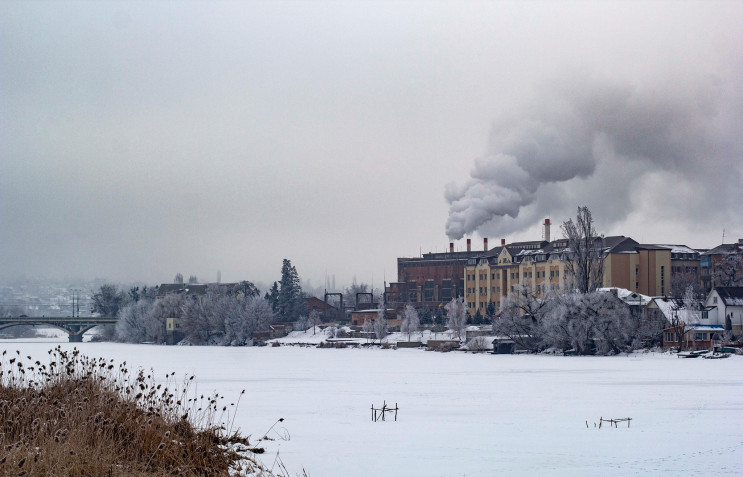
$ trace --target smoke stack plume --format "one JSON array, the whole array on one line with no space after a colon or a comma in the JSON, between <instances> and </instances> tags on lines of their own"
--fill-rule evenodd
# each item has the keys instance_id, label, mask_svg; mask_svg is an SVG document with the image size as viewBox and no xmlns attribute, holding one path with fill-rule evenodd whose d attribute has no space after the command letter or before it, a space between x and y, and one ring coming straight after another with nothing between
<instances>
[{"instance_id":1,"label":"smoke stack plume","mask_svg":"<svg viewBox=\"0 0 743 477\"><path fill-rule=\"evenodd\" d=\"M725 184L711 189L712 197L705 198L706 206L692 207L694 217L708 222L709 209L730 206L743 198L743 192L728 193L740 189L741 170L732 158L739 156L743 141L732 135L739 113L732 112L740 101L725 102L726 86L702 75L692 75L682 82L656 83L648 79L641 83L588 75L582 75L553 81L512 111L495 118L492 123L486 153L475 160L468 181L447 184L444 195L450 207L445 231L451 240L476 232L483 235L523 232L548 214L571 218L579 204L587 204L601 221L600 226L607 227L626 219L632 208L615 206L628 203L648 185L636 178L653 175L653 188L674 187L674 200L661 206L669 217L679 209L687 211L694 202L689 191L676 187L680 183L711 184L720 179ZM730 172L723 177L713 174L714 170ZM705 157L704 167L700 167L699 157Z\"/></svg>"},{"instance_id":2,"label":"smoke stack plume","mask_svg":"<svg viewBox=\"0 0 743 477\"><path fill-rule=\"evenodd\" d=\"M486 237L484 238L483 239L483 243L484 251L487 252L488 250L488 238Z\"/></svg>"}]
</instances>

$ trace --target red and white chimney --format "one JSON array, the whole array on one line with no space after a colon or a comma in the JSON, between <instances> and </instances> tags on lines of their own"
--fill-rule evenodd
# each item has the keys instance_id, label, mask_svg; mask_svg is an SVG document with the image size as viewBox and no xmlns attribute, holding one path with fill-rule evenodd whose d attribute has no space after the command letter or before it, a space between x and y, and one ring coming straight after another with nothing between
<instances>
[{"instance_id":1,"label":"red and white chimney","mask_svg":"<svg viewBox=\"0 0 743 477\"><path fill-rule=\"evenodd\" d=\"M550 219L546 218L544 222L544 241L549 242L550 242Z\"/></svg>"},{"instance_id":2,"label":"red and white chimney","mask_svg":"<svg viewBox=\"0 0 743 477\"><path fill-rule=\"evenodd\" d=\"M487 252L488 250L488 238L486 237L484 238L483 239L483 243L484 251Z\"/></svg>"},{"instance_id":3,"label":"red and white chimney","mask_svg":"<svg viewBox=\"0 0 743 477\"><path fill-rule=\"evenodd\" d=\"M466 242L467 244L467 252L471 252L471 240L469 237Z\"/></svg>"},{"instance_id":4,"label":"red and white chimney","mask_svg":"<svg viewBox=\"0 0 743 477\"><path fill-rule=\"evenodd\" d=\"M506 244L506 240L507 239L503 238L501 240L501 246L505 246Z\"/></svg>"},{"instance_id":5,"label":"red and white chimney","mask_svg":"<svg viewBox=\"0 0 743 477\"><path fill-rule=\"evenodd\" d=\"M449 249L450 253L454 253L454 244L455 243L451 242L449 244Z\"/></svg>"}]
</instances>

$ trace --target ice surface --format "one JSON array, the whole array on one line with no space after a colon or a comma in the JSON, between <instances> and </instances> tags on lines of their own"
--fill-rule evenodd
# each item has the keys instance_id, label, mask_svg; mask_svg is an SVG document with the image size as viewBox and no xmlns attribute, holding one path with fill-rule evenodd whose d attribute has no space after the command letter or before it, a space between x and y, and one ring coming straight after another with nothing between
<instances>
[{"instance_id":1,"label":"ice surface","mask_svg":"<svg viewBox=\"0 0 743 477\"><path fill-rule=\"evenodd\" d=\"M286 346L274 348L176 347L98 343L76 344L87 356L104 357L155 370L157 376L195 374L199 393L217 392L234 400L245 389L234 424L257 439L280 417L291 440L270 442L262 460L270 467L278 456L293 476L305 469L310 476L389 476L591 475L742 475L743 467L743 356L720 360L690 360L654 353L612 357L572 357L449 353L443 354L419 350L321 349ZM47 360L47 350L59 344L48 340L0 340L0 347ZM372 422L370 406L385 402L399 405L398 422ZM631 426L593 428L600 418L632 418ZM64 349L74 346L59 340Z\"/></svg>"}]
</instances>

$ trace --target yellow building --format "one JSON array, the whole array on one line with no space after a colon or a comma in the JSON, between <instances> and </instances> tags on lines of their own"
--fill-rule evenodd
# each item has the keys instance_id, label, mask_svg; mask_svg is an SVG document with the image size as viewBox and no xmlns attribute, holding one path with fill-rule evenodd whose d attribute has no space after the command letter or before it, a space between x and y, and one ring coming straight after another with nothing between
<instances>
[{"instance_id":1,"label":"yellow building","mask_svg":"<svg viewBox=\"0 0 743 477\"><path fill-rule=\"evenodd\" d=\"M567 239L549 241L549 220L545 220L544 237L548 240L506 244L504 239L500 245L477 257L469 259L464 270L465 299L473 316L478 309L483 316L491 302L498 312L503 301L520 284L527 285L540 296L548 289L559 292L569 289L571 284L567 263L568 256ZM663 296L670 293L671 266L671 248L667 246L651 245L642 245L630 238L622 236L613 236L595 239L595 246L603 255L603 273L602 286L624 288L647 296Z\"/></svg>"}]
</instances>

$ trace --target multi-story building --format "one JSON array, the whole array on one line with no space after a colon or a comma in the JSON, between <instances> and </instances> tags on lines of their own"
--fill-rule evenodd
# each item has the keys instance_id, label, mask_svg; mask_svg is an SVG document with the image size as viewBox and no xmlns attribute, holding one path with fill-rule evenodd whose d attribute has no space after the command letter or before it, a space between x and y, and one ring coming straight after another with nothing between
<instances>
[{"instance_id":1,"label":"multi-story building","mask_svg":"<svg viewBox=\"0 0 743 477\"><path fill-rule=\"evenodd\" d=\"M479 311L484 315L491 302L497 311L501 308L502 301L520 285L527 285L539 296L549 288L558 292L569 288L571 279L568 269L569 252L567 239L549 240L550 223L548 218L544 224L544 240L506 244L503 239L500 246L470 259L464 269L465 295L471 315ZM654 245L642 245L630 238L622 236L596 237L593 245L603 255L603 271L602 286L624 288L644 295L661 296L670 293L672 270L672 257L675 249L678 254L681 247Z\"/></svg>"},{"instance_id":2,"label":"multi-story building","mask_svg":"<svg viewBox=\"0 0 743 477\"><path fill-rule=\"evenodd\" d=\"M743 283L743 239L739 239L737 243L727 244L722 244L700 254L700 266L702 286L707 293L713 288L719 286L737 286ZM721 278L725 279L726 275L731 276L731 271L734 284L726 280L725 283L719 283Z\"/></svg>"},{"instance_id":3,"label":"multi-story building","mask_svg":"<svg viewBox=\"0 0 743 477\"><path fill-rule=\"evenodd\" d=\"M483 251L471 251L471 239L467 239L467 251L459 252L454 252L454 243L449 243L449 252L424 254L420 257L408 258L398 258L398 281L389 284L387 301L400 305L407 303L432 308L436 307L464 294L464 269L469 259L477 256L487 250L487 239L484 239L484 246Z\"/></svg>"}]
</instances>

